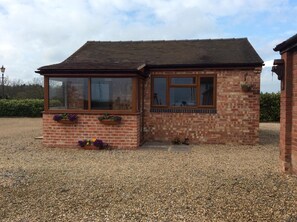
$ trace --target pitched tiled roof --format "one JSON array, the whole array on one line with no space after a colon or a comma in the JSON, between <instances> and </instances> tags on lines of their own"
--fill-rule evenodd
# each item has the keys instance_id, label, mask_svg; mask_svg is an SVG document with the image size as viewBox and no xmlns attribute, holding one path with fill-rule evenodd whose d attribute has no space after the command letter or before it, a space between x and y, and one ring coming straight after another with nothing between
<instances>
[{"instance_id":1,"label":"pitched tiled roof","mask_svg":"<svg viewBox=\"0 0 297 222\"><path fill-rule=\"evenodd\" d=\"M246 38L238 39L224 39L202 40L186 40L154 41L127 41L111 42L89 41L86 43L71 56L61 63L42 67L39 68L40 72L48 70L137 70L144 65L148 67L168 67L172 66L189 67L204 67L208 66L212 67L227 66L262 66L263 61Z\"/></svg>"},{"instance_id":2,"label":"pitched tiled roof","mask_svg":"<svg viewBox=\"0 0 297 222\"><path fill-rule=\"evenodd\" d=\"M295 35L291 37L283 42L277 45L274 49L274 51L280 51L281 53L283 52L297 47L297 34L295 34Z\"/></svg>"}]
</instances>

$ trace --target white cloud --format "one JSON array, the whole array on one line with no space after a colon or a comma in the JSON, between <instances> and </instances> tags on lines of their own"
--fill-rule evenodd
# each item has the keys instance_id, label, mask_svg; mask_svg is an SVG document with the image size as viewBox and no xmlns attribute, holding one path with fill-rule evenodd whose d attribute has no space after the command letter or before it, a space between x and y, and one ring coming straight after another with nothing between
<instances>
[{"instance_id":1,"label":"white cloud","mask_svg":"<svg viewBox=\"0 0 297 222\"><path fill-rule=\"evenodd\" d=\"M239 37L238 30L224 30L229 27L233 27L236 22L240 23L249 21L260 13L270 13L277 10L281 14L283 7L286 11L289 3L285 0L272 1L268 0L215 0L211 1L195 0L93 0L0 0L0 25L1 29L0 40L0 65L4 64L7 68L6 74L11 78L17 78L25 80L30 80L36 77L35 71L39 66L61 62L88 40L123 40L178 39ZM277 54L271 50L278 43L284 40L282 36L270 37L255 34L250 40L264 60L273 60ZM241 30L240 37L248 36L249 30ZM221 24L226 17L234 24Z\"/></svg>"},{"instance_id":2,"label":"white cloud","mask_svg":"<svg viewBox=\"0 0 297 222\"><path fill-rule=\"evenodd\" d=\"M269 60L264 62L266 68L267 67L268 68L273 66L273 64L274 60Z\"/></svg>"}]
</instances>

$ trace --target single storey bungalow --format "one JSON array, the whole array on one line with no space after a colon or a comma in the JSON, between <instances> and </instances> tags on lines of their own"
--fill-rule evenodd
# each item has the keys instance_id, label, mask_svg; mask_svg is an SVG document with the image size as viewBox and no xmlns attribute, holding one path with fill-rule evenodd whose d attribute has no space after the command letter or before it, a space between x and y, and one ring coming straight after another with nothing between
<instances>
[{"instance_id":1,"label":"single storey bungalow","mask_svg":"<svg viewBox=\"0 0 297 222\"><path fill-rule=\"evenodd\" d=\"M178 138L182 141L186 140L193 144L202 143L211 143L256 144L259 140L259 111L260 77L263 61L246 38L233 39L150 41L125 41L111 42L89 41L63 62L56 64L40 67L36 72L44 76L44 90L45 103L43 117L43 139L44 145L55 147L72 147L76 145L78 140L84 139L99 138L114 148L123 149L136 149L145 141L171 141ZM64 124L59 121L54 121L55 115L64 113L75 114L79 117L71 124ZM108 119L106 113L115 117L113 125L107 125L101 120Z\"/></svg>"}]
</instances>

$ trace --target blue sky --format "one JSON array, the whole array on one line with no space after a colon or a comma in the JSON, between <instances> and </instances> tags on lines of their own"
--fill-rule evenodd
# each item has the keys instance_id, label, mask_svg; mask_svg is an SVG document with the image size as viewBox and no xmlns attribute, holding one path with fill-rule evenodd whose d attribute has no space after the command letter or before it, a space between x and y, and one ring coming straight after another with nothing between
<instances>
[{"instance_id":1,"label":"blue sky","mask_svg":"<svg viewBox=\"0 0 297 222\"><path fill-rule=\"evenodd\" d=\"M271 75L271 65L273 60L281 56L272 49L278 44L297 33L297 1L281 0L211 0L207 1L199 0L90 0L0 0L0 66L3 65L7 68L5 74L10 80L19 79L30 82L34 77L39 77L34 72L38 67L49 64L58 63L65 59L88 40L108 41L117 40L153 40L238 38L247 37L266 64L263 70L261 80L261 92L279 92L279 82L276 77Z\"/></svg>"}]
</instances>

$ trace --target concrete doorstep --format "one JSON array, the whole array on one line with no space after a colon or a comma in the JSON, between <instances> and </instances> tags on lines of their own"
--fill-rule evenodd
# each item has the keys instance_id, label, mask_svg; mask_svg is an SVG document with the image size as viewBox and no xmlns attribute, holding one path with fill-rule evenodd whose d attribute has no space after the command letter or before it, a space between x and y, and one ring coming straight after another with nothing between
<instances>
[{"instance_id":1,"label":"concrete doorstep","mask_svg":"<svg viewBox=\"0 0 297 222\"><path fill-rule=\"evenodd\" d=\"M190 152L191 150L191 145L186 145L182 144L180 145L176 145L169 143L167 143L155 141L153 142L145 142L140 148L140 149L145 150L157 150L161 151L178 152Z\"/></svg>"}]
</instances>

